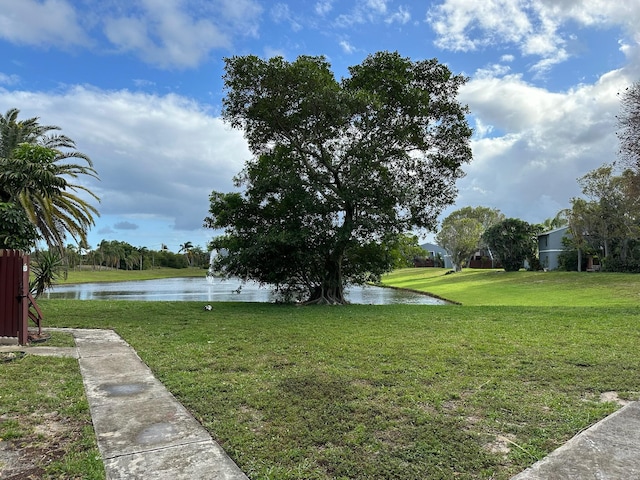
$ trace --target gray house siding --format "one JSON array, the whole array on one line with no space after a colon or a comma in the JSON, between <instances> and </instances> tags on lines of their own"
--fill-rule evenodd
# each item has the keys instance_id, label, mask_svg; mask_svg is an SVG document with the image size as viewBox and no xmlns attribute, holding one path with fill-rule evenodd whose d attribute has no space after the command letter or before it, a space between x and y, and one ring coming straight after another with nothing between
<instances>
[{"instance_id":1,"label":"gray house siding","mask_svg":"<svg viewBox=\"0 0 640 480\"><path fill-rule=\"evenodd\" d=\"M562 239L566 236L568 236L568 227L563 227L539 234L538 236L538 243L539 257L541 264L545 269L550 270L558 269L559 265L559 256L564 250Z\"/></svg>"},{"instance_id":2,"label":"gray house siding","mask_svg":"<svg viewBox=\"0 0 640 480\"><path fill-rule=\"evenodd\" d=\"M453 263L452 265L451 257L445 249L435 244L429 243L424 244L420 245L423 249L427 251L429 256L433 259L436 255L440 254L443 259L444 263L444 267L449 269L453 268Z\"/></svg>"}]
</instances>

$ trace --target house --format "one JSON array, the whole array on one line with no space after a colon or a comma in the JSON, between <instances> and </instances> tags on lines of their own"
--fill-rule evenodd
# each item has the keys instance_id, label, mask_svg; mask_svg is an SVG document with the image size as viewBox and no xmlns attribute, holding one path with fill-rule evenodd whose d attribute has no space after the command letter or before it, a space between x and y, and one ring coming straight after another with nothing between
<instances>
[{"instance_id":1,"label":"house","mask_svg":"<svg viewBox=\"0 0 640 480\"><path fill-rule=\"evenodd\" d=\"M494 258L489 248L485 247L478 250L469 258L468 263L468 268L481 269L485 269L500 268L502 265L498 260Z\"/></svg>"},{"instance_id":2,"label":"house","mask_svg":"<svg viewBox=\"0 0 640 480\"><path fill-rule=\"evenodd\" d=\"M439 257L443 260L444 264L444 268L450 269L454 267L453 266L450 255L448 253L445 249L435 244L429 243L424 244L420 245L427 253L427 258L431 260L429 267L434 265L434 260ZM416 265L417 266L424 266L422 265Z\"/></svg>"},{"instance_id":3,"label":"house","mask_svg":"<svg viewBox=\"0 0 640 480\"><path fill-rule=\"evenodd\" d=\"M559 266L559 256L564 251L563 238L569 235L568 228L565 226L539 234L538 237L538 246L540 263L545 270L556 270Z\"/></svg>"}]
</instances>

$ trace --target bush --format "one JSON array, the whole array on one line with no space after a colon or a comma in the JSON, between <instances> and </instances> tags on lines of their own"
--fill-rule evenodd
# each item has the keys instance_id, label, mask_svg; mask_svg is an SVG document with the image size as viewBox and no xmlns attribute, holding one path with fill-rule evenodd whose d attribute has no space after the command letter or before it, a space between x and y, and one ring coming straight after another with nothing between
<instances>
[{"instance_id":1,"label":"bush","mask_svg":"<svg viewBox=\"0 0 640 480\"><path fill-rule=\"evenodd\" d=\"M578 259L578 251L574 249L572 250L566 250L560 253L558 259L559 266L558 269L564 271L578 271L577 265ZM585 271L587 266L587 260L584 255L581 263L582 271Z\"/></svg>"},{"instance_id":2,"label":"bush","mask_svg":"<svg viewBox=\"0 0 640 480\"><path fill-rule=\"evenodd\" d=\"M0 248L5 249L14 249L28 252L35 247L38 236L37 229L28 219L23 209L16 204L10 203L0 202Z\"/></svg>"},{"instance_id":3,"label":"bush","mask_svg":"<svg viewBox=\"0 0 640 480\"><path fill-rule=\"evenodd\" d=\"M640 262L636 259L624 261L614 258L605 258L602 263L602 270L608 272L631 273L640 273Z\"/></svg>"}]
</instances>

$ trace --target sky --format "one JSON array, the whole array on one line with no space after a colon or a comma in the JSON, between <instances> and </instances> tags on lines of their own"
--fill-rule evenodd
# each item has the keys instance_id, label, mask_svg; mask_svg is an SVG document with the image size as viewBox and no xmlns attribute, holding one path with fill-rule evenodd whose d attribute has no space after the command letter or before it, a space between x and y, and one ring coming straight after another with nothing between
<instances>
[{"instance_id":1,"label":"sky","mask_svg":"<svg viewBox=\"0 0 640 480\"><path fill-rule=\"evenodd\" d=\"M176 253L186 241L203 248L218 232L203 227L211 191L233 192L233 178L251 156L241 131L233 129L220 119L225 57L250 54L265 58L280 56L292 62L300 55L324 55L338 80L348 75L348 67L360 64L368 55L385 49L415 60L435 58L468 79L458 98L470 108L473 160L463 168L467 176L458 181L458 200L440 217L466 206L497 208L507 216L538 224L570 205L570 199L581 194L576 178L618 158L617 119L622 91L640 79L640 1L636 0L258 0L0 0L0 114L17 107L21 120L38 116L42 125L58 125L93 162L100 180L89 178L78 180L102 199L95 205L101 213L87 238L93 248L102 240L122 240L136 247L160 249L163 244ZM424 234L421 239L431 241L433 234Z\"/></svg>"}]
</instances>

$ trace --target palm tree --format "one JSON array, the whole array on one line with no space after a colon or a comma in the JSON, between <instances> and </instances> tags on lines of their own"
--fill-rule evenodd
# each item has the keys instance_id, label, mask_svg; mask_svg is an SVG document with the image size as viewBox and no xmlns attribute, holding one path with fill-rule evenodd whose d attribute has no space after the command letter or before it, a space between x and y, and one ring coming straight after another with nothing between
<instances>
[{"instance_id":1,"label":"palm tree","mask_svg":"<svg viewBox=\"0 0 640 480\"><path fill-rule=\"evenodd\" d=\"M75 150L75 142L67 136L51 132L61 129L57 126L39 125L37 117L18 122L19 109L10 109L4 116L0 114L0 201L21 205L27 217L36 227L40 235L50 247L54 247L63 253L65 240L67 233L77 242L85 242L88 229L95 224L94 215L99 215L98 210L80 197L77 193L84 192L99 202L99 198L84 186L70 182L82 174L98 178L89 156ZM61 163L66 159L77 159L83 162Z\"/></svg>"},{"instance_id":2,"label":"palm tree","mask_svg":"<svg viewBox=\"0 0 640 480\"><path fill-rule=\"evenodd\" d=\"M0 159L9 158L18 145L22 143L27 143L31 144L36 143L38 138L43 136L48 132L52 130L61 130L56 126L43 126L38 124L38 118L34 117L23 121L18 121L19 110L14 108L7 111L5 115L0 114Z\"/></svg>"},{"instance_id":3,"label":"palm tree","mask_svg":"<svg viewBox=\"0 0 640 480\"><path fill-rule=\"evenodd\" d=\"M558 212L555 217L545 219L541 226L545 232L569 225L569 217L570 209L565 209Z\"/></svg>"},{"instance_id":4,"label":"palm tree","mask_svg":"<svg viewBox=\"0 0 640 480\"><path fill-rule=\"evenodd\" d=\"M36 251L31 264L31 270L33 274L33 278L30 282L30 290L34 297L38 297L46 290L51 287L60 276L64 266L63 261L59 254L55 251Z\"/></svg>"},{"instance_id":5,"label":"palm tree","mask_svg":"<svg viewBox=\"0 0 640 480\"><path fill-rule=\"evenodd\" d=\"M189 264L189 266L192 266L192 252L193 246L192 242L188 241L181 245L180 246L179 253L184 252Z\"/></svg>"}]
</instances>

